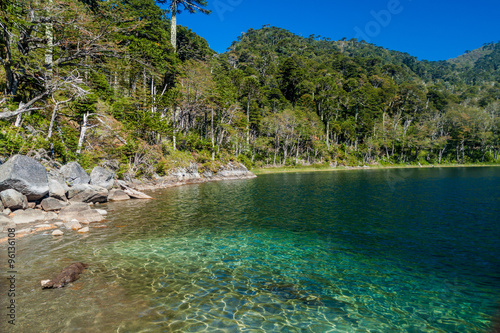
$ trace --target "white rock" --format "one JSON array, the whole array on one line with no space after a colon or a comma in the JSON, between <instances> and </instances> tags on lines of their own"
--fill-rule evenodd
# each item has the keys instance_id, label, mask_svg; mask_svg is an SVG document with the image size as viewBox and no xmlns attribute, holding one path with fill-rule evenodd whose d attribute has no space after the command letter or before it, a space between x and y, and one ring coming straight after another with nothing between
<instances>
[{"instance_id":1,"label":"white rock","mask_svg":"<svg viewBox=\"0 0 500 333\"><path fill-rule=\"evenodd\" d=\"M44 287L52 280L41 280L41 286Z\"/></svg>"},{"instance_id":2,"label":"white rock","mask_svg":"<svg viewBox=\"0 0 500 333\"><path fill-rule=\"evenodd\" d=\"M100 209L96 209L97 212L102 215L107 215L108 212L106 210Z\"/></svg>"},{"instance_id":3,"label":"white rock","mask_svg":"<svg viewBox=\"0 0 500 333\"><path fill-rule=\"evenodd\" d=\"M64 233L60 230L54 230L52 233L53 236L62 236Z\"/></svg>"},{"instance_id":4,"label":"white rock","mask_svg":"<svg viewBox=\"0 0 500 333\"><path fill-rule=\"evenodd\" d=\"M40 225L36 225L33 227L38 228L49 228L52 226L49 224L38 224Z\"/></svg>"},{"instance_id":5,"label":"white rock","mask_svg":"<svg viewBox=\"0 0 500 333\"><path fill-rule=\"evenodd\" d=\"M72 221L64 223L64 226L68 229L74 230L78 230L82 228L81 224L76 220L72 220Z\"/></svg>"},{"instance_id":6,"label":"white rock","mask_svg":"<svg viewBox=\"0 0 500 333\"><path fill-rule=\"evenodd\" d=\"M89 231L89 227L85 227L80 229L79 228L78 233L88 233Z\"/></svg>"}]
</instances>

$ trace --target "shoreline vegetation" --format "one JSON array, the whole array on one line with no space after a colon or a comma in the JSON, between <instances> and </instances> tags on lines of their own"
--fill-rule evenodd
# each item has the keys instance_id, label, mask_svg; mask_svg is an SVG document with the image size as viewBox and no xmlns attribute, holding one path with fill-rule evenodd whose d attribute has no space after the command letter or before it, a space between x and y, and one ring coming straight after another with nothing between
<instances>
[{"instance_id":1,"label":"shoreline vegetation","mask_svg":"<svg viewBox=\"0 0 500 333\"><path fill-rule=\"evenodd\" d=\"M280 173L290 173L313 172L332 172L339 171L362 170L371 170L394 169L405 169L448 168L478 167L500 167L500 164L496 163L481 163L459 164L454 164L451 163L447 164L443 164L435 165L431 164L421 165L409 165L405 164L383 165L379 164L375 165L355 166L341 166L337 167L312 165L308 166L278 166L274 167L270 166L259 168L250 169L251 172L258 176L260 175Z\"/></svg>"}]
</instances>

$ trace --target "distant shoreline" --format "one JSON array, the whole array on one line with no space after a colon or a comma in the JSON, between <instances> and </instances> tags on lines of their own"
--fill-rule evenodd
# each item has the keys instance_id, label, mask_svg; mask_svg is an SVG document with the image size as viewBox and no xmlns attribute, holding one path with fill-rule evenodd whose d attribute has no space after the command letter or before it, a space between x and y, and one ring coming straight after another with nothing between
<instances>
[{"instance_id":1,"label":"distant shoreline","mask_svg":"<svg viewBox=\"0 0 500 333\"><path fill-rule=\"evenodd\" d=\"M487 167L500 167L500 164L442 164L438 165L390 165L386 166L380 165L351 167L318 167L314 166L282 167L271 167L257 168L249 170L256 175L274 174L281 173L293 173L316 172L332 172L341 171L364 170L400 169L418 169L441 168L454 168Z\"/></svg>"}]
</instances>

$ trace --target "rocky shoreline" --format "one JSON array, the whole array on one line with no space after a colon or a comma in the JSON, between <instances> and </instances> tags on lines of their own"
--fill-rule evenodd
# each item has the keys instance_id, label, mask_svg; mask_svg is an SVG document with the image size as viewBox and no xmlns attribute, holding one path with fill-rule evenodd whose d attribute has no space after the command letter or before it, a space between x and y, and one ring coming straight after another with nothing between
<instances>
[{"instance_id":1,"label":"rocky shoreline","mask_svg":"<svg viewBox=\"0 0 500 333\"><path fill-rule=\"evenodd\" d=\"M9 231L15 230L16 238L42 231L50 232L54 237L61 236L66 232L88 233L92 227L105 227L102 223L106 221L106 211L98 208L100 204L113 201L121 201L133 199L152 199L145 191L192 184L223 180L248 179L257 177L242 164L233 162L221 167L215 172L207 171L199 173L198 165L193 163L189 167L176 169L166 176L144 181L134 179L130 181L118 180L114 171L101 167L95 167L89 175L77 162L71 162L59 168L47 168L37 160L23 155L14 155L0 166L0 243L5 242Z\"/></svg>"}]
</instances>

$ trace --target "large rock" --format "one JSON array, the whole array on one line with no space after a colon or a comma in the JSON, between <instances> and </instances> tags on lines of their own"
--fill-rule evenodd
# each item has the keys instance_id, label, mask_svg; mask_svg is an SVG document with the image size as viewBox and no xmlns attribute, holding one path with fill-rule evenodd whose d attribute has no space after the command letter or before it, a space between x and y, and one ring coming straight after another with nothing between
<instances>
[{"instance_id":1,"label":"large rock","mask_svg":"<svg viewBox=\"0 0 500 333\"><path fill-rule=\"evenodd\" d=\"M104 217L95 210L90 208L88 204L84 203L73 203L66 207L62 208L60 212L58 217L60 220L68 222L69 221L75 220L81 223L87 224L90 223L104 221Z\"/></svg>"},{"instance_id":2,"label":"large rock","mask_svg":"<svg viewBox=\"0 0 500 333\"><path fill-rule=\"evenodd\" d=\"M40 210L30 209L26 209L28 210L19 210L14 213L12 219L13 222L17 224L34 223L32 222L44 221L46 216L46 213Z\"/></svg>"},{"instance_id":3,"label":"large rock","mask_svg":"<svg viewBox=\"0 0 500 333\"><path fill-rule=\"evenodd\" d=\"M68 205L68 203L51 197L42 200L41 205L42 209L45 211L52 211L59 210L64 207Z\"/></svg>"},{"instance_id":4,"label":"large rock","mask_svg":"<svg viewBox=\"0 0 500 333\"><path fill-rule=\"evenodd\" d=\"M114 189L110 191L108 195L108 201L122 201L131 199L129 195L128 195L122 190Z\"/></svg>"},{"instance_id":5,"label":"large rock","mask_svg":"<svg viewBox=\"0 0 500 333\"><path fill-rule=\"evenodd\" d=\"M0 197L4 207L9 209L13 211L19 209L26 209L28 206L28 204L26 196L19 192L13 189L7 189L7 190L0 192Z\"/></svg>"},{"instance_id":6,"label":"large rock","mask_svg":"<svg viewBox=\"0 0 500 333\"><path fill-rule=\"evenodd\" d=\"M81 166L76 162L70 162L62 167L60 170L61 174L64 176L64 180L70 185L85 184L89 184L90 180L89 176Z\"/></svg>"},{"instance_id":7,"label":"large rock","mask_svg":"<svg viewBox=\"0 0 500 333\"><path fill-rule=\"evenodd\" d=\"M221 169L217 172L217 176L218 176L226 178L252 178L256 177L253 173L248 170L243 164L239 163L229 163L228 165L221 167Z\"/></svg>"},{"instance_id":8,"label":"large rock","mask_svg":"<svg viewBox=\"0 0 500 333\"><path fill-rule=\"evenodd\" d=\"M66 193L69 189L69 187L64 183L62 183L55 179L50 179L48 180L49 188L49 196L60 200L66 201Z\"/></svg>"},{"instance_id":9,"label":"large rock","mask_svg":"<svg viewBox=\"0 0 500 333\"><path fill-rule=\"evenodd\" d=\"M102 203L107 201L108 194L108 190L102 187L93 185L80 184L72 187L68 190L67 195L68 199L73 202L78 202L95 203L97 202Z\"/></svg>"},{"instance_id":10,"label":"large rock","mask_svg":"<svg viewBox=\"0 0 500 333\"><path fill-rule=\"evenodd\" d=\"M92 185L96 185L107 189L108 191L111 190L114 184L115 173L104 168L97 166L92 170L90 177L90 184Z\"/></svg>"},{"instance_id":11,"label":"large rock","mask_svg":"<svg viewBox=\"0 0 500 333\"><path fill-rule=\"evenodd\" d=\"M198 165L195 163L191 163L189 167L183 168L179 168L171 172L170 174L178 178L178 180L183 181L196 179L200 179L201 175L199 174Z\"/></svg>"},{"instance_id":12,"label":"large rock","mask_svg":"<svg viewBox=\"0 0 500 333\"><path fill-rule=\"evenodd\" d=\"M5 163L0 166L0 191L8 189L14 189L27 196L29 201L35 201L47 195L49 191L47 173L43 165L31 158L21 155L16 155L12 157Z\"/></svg>"}]
</instances>

